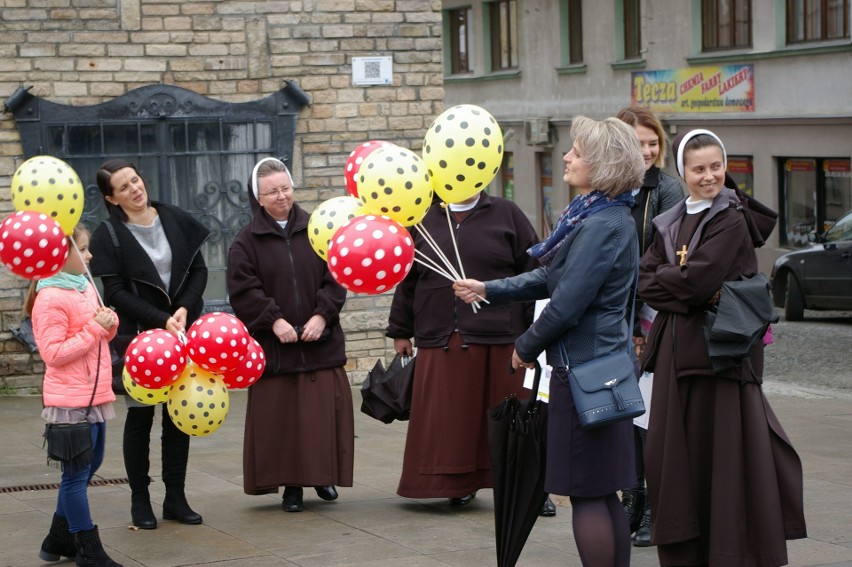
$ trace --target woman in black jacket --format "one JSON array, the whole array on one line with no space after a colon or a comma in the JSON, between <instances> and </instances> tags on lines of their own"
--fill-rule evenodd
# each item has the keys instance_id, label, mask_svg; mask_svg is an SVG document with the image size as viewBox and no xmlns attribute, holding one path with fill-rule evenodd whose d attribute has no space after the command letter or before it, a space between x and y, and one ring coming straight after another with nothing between
<instances>
[{"instance_id":1,"label":"woman in black jacket","mask_svg":"<svg viewBox=\"0 0 852 567\"><path fill-rule=\"evenodd\" d=\"M651 111L643 107L632 106L619 111L617 118L634 127L639 138L645 165L645 174L642 186L634 196L635 202L632 213L636 226L640 256L644 254L654 240L655 228L651 221L655 217L670 209L684 198L682 186L678 180L661 171L666 158L666 134L659 120ZM633 545L643 547L651 545L652 518L649 501L646 497L644 463L644 448L647 430L636 426L634 432L636 447L636 484L622 491L622 499L633 536ZM633 340L638 356L645 346L645 334L642 329L641 313L643 303L637 298L635 307L637 314L633 331Z\"/></svg>"},{"instance_id":2,"label":"woman in black jacket","mask_svg":"<svg viewBox=\"0 0 852 567\"><path fill-rule=\"evenodd\" d=\"M120 322L118 333L113 343L122 359L129 342L141 331L162 327L174 333L184 332L201 315L208 272L200 250L210 232L188 213L174 206L150 201L144 180L134 164L120 158L104 161L97 173L97 182L110 215L94 232L90 246L94 256L90 267L93 275L102 277L105 301L119 314ZM156 529L157 523L151 505L149 493L149 446L155 406L143 405L127 397L128 412L123 435L123 453L131 491L131 512L133 524L141 529ZM164 519L176 519L183 524L200 524L203 518L191 509L186 500L184 490L190 438L173 424L163 404L162 425L162 479L166 487L163 514Z\"/></svg>"}]
</instances>

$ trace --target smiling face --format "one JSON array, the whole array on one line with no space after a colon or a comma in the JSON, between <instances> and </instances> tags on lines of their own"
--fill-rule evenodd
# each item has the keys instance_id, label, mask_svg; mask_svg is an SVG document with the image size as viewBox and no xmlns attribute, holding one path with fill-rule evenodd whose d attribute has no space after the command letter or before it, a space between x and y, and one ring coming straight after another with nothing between
<instances>
[{"instance_id":1,"label":"smiling face","mask_svg":"<svg viewBox=\"0 0 852 567\"><path fill-rule=\"evenodd\" d=\"M268 175L258 178L258 203L268 212L271 217L277 221L283 221L288 219L294 200L294 193L292 183L289 175L285 172L274 172Z\"/></svg>"},{"instance_id":2,"label":"smiling face","mask_svg":"<svg viewBox=\"0 0 852 567\"><path fill-rule=\"evenodd\" d=\"M652 129L637 123L635 129L639 139L646 171L654 165L660 154L660 139L656 132Z\"/></svg>"},{"instance_id":3,"label":"smiling face","mask_svg":"<svg viewBox=\"0 0 852 567\"><path fill-rule=\"evenodd\" d=\"M714 145L686 151L684 157L684 178L690 195L694 200L713 199L719 194L724 185L725 175L724 159L722 149Z\"/></svg>"},{"instance_id":4,"label":"smiling face","mask_svg":"<svg viewBox=\"0 0 852 567\"><path fill-rule=\"evenodd\" d=\"M566 165L563 177L564 181L584 194L589 193L592 189L588 180L590 169L589 165L583 158L583 151L576 142L570 151L565 155L563 159Z\"/></svg>"},{"instance_id":5,"label":"smiling face","mask_svg":"<svg viewBox=\"0 0 852 567\"><path fill-rule=\"evenodd\" d=\"M149 207L148 193L144 182L139 174L131 167L124 167L114 172L110 177L109 183L112 190L112 194L105 197L106 201L121 208L126 214L131 215L135 213L143 212Z\"/></svg>"}]
</instances>

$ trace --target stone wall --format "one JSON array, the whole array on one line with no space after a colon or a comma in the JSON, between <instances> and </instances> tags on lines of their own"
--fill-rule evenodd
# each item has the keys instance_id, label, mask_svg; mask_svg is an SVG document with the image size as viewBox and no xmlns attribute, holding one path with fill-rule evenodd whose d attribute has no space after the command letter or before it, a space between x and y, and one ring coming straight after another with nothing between
<instances>
[{"instance_id":1,"label":"stone wall","mask_svg":"<svg viewBox=\"0 0 852 567\"><path fill-rule=\"evenodd\" d=\"M298 201L309 210L326 199L345 194L342 172L347 156L357 143L372 139L384 139L419 152L426 129L443 109L440 0L309 0L297 1L189 0L5 0L0 15L0 97L4 100L23 85L32 85L31 93L55 102L76 105L98 104L146 84L173 84L212 98L236 102L259 99L281 89L285 80L297 82L313 103L300 114L294 152L294 170L299 188ZM10 336L9 328L17 325L27 282L0 270L0 392L30 392L38 386L43 365ZM391 296L350 296L342 321L347 333L350 376L357 384L377 359L390 353L383 333ZM393 85L358 87L351 85L351 57L393 56ZM14 119L8 112L0 118L0 188L9 187L12 175L24 158ZM9 192L0 189L0 216L13 210Z\"/></svg>"}]
</instances>

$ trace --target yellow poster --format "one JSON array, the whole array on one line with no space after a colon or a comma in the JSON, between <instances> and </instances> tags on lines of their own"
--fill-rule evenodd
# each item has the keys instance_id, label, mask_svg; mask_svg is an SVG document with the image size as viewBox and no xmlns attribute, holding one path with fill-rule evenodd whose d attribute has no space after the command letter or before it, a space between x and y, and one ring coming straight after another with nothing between
<instances>
[{"instance_id":1,"label":"yellow poster","mask_svg":"<svg viewBox=\"0 0 852 567\"><path fill-rule=\"evenodd\" d=\"M728 65L720 66L692 67L668 70L633 72L632 77L631 99L633 104L646 107L656 113L754 112L754 73L752 65Z\"/></svg>"}]
</instances>

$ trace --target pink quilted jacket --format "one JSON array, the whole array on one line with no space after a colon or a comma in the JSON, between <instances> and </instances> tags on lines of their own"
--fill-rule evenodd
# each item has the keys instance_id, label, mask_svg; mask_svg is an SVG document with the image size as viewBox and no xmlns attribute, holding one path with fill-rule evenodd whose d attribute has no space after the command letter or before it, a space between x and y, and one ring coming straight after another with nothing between
<instances>
[{"instance_id":1,"label":"pink quilted jacket","mask_svg":"<svg viewBox=\"0 0 852 567\"><path fill-rule=\"evenodd\" d=\"M43 385L43 401L45 406L64 407L87 407L92 394L98 362L98 344L101 344L98 384L93 406L116 400L111 385L111 361L108 342L116 333L117 324L109 332L93 320L94 306L98 304L97 293L90 283L84 294L78 291L49 287L38 292L32 314L34 336L45 366Z\"/></svg>"}]
</instances>

